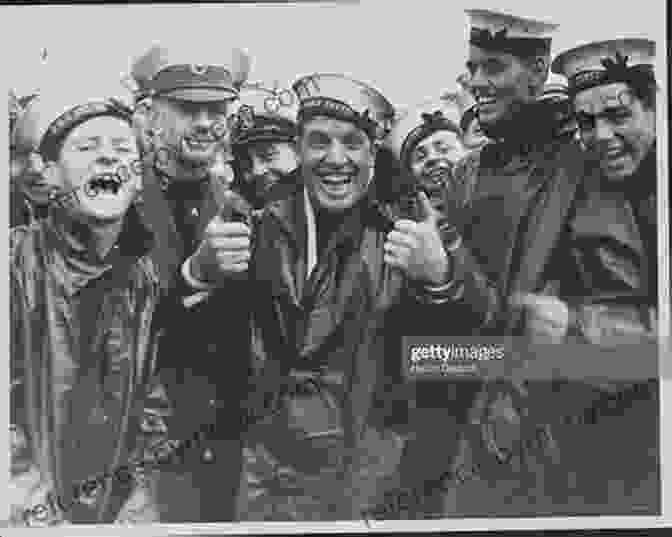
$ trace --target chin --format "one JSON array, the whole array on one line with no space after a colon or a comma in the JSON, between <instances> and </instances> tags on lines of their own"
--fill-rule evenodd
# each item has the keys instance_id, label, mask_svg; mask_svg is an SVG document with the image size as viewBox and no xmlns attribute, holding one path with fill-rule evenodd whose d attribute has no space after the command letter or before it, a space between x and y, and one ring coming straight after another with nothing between
<instances>
[{"instance_id":1,"label":"chin","mask_svg":"<svg viewBox=\"0 0 672 537\"><path fill-rule=\"evenodd\" d=\"M89 205L80 207L79 211L81 215L90 220L101 222L114 222L123 218L130 207L130 201L126 200L116 200L114 201L107 201L103 203L93 203Z\"/></svg>"}]
</instances>

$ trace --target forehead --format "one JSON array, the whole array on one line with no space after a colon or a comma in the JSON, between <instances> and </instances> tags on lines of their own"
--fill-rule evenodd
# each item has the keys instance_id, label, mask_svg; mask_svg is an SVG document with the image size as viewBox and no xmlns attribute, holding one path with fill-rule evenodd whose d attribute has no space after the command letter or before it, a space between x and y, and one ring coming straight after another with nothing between
<instances>
[{"instance_id":1,"label":"forehead","mask_svg":"<svg viewBox=\"0 0 672 537\"><path fill-rule=\"evenodd\" d=\"M120 118L109 116L103 116L90 119L79 125L70 131L66 138L66 141L80 139L96 137L115 137L131 139L134 138L134 132L129 124L124 120Z\"/></svg>"},{"instance_id":2,"label":"forehead","mask_svg":"<svg viewBox=\"0 0 672 537\"><path fill-rule=\"evenodd\" d=\"M193 101L163 97L155 100L160 104L164 104L164 106L173 110L181 112L192 112L200 110L215 111L227 111L233 108L232 104L235 101L229 100L207 101Z\"/></svg>"},{"instance_id":3,"label":"forehead","mask_svg":"<svg viewBox=\"0 0 672 537\"><path fill-rule=\"evenodd\" d=\"M580 91L574 98L574 105L577 112L581 112L593 115L599 113L608 108L613 108L630 107L635 98L630 89L625 83L620 82L610 84L597 86Z\"/></svg>"},{"instance_id":4,"label":"forehead","mask_svg":"<svg viewBox=\"0 0 672 537\"><path fill-rule=\"evenodd\" d=\"M316 116L303 123L303 128L305 135L314 132L318 132L335 137L341 137L349 135L359 135L366 138L366 133L361 129L351 122L324 116Z\"/></svg>"},{"instance_id":5,"label":"forehead","mask_svg":"<svg viewBox=\"0 0 672 537\"><path fill-rule=\"evenodd\" d=\"M293 150L293 146L291 143L284 141L260 141L251 143L248 147L248 151L252 154L262 154L276 151L280 151Z\"/></svg>"},{"instance_id":6,"label":"forehead","mask_svg":"<svg viewBox=\"0 0 672 537\"><path fill-rule=\"evenodd\" d=\"M415 150L421 148L440 144L442 145L459 146L460 142L458 135L452 131L440 130L423 139L416 144Z\"/></svg>"},{"instance_id":7,"label":"forehead","mask_svg":"<svg viewBox=\"0 0 672 537\"><path fill-rule=\"evenodd\" d=\"M498 60L507 63L520 63L519 59L515 56L509 53L497 51L486 50L474 45L469 45L468 61L472 63L482 63L488 60Z\"/></svg>"}]
</instances>

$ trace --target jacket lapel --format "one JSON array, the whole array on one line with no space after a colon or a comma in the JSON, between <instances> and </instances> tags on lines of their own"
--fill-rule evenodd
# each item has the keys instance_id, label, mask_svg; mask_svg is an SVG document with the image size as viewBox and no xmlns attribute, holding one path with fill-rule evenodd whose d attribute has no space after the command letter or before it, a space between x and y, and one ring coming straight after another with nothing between
<instances>
[{"instance_id":1,"label":"jacket lapel","mask_svg":"<svg viewBox=\"0 0 672 537\"><path fill-rule=\"evenodd\" d=\"M157 265L162 287L166 288L171 286L175 275L183 259L184 253L184 245L175 225L174 216L159 183L156 172L150 167L143 177L143 185L142 198L136 205L144 225L154 233L155 239L155 246L151 252L151 256Z\"/></svg>"},{"instance_id":2,"label":"jacket lapel","mask_svg":"<svg viewBox=\"0 0 672 537\"><path fill-rule=\"evenodd\" d=\"M270 203L267 208L270 219L265 227L266 241L273 247L264 249L280 259L264 260L259 268L264 275L265 280L270 282L273 296L277 297L286 295L295 306L300 308L306 274L306 218L302 190L298 189L293 195ZM282 269L277 272L278 265Z\"/></svg>"},{"instance_id":3,"label":"jacket lapel","mask_svg":"<svg viewBox=\"0 0 672 537\"><path fill-rule=\"evenodd\" d=\"M519 233L522 243L521 258L509 292L532 292L538 284L538 280L555 245L563 229L574 198L577 186L583 174L582 160L572 145L559 152L550 152L536 155L534 162L538 163L533 171L530 182L532 187L531 191L539 202L532 205L529 221L526 229ZM569 174L566 168L558 163L566 163L571 167Z\"/></svg>"}]
</instances>

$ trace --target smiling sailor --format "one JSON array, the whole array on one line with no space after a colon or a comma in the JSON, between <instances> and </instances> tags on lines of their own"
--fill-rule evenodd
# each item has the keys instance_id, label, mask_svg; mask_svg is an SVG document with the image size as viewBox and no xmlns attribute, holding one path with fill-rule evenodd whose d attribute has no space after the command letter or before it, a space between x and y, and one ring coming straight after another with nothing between
<instances>
[{"instance_id":1,"label":"smiling sailor","mask_svg":"<svg viewBox=\"0 0 672 537\"><path fill-rule=\"evenodd\" d=\"M47 218L11 230L11 298L12 423L17 445L12 446L11 504L14 524L49 525L64 521L84 523L156 521L157 511L146 479L107 480L73 493L73 485L125 464L136 450L142 449L140 417L147 415L149 401L155 401L154 414L166 405L156 390L148 399L153 373L152 351L155 339L150 329L158 299L158 277L147 254L152 244L151 234L142 226L132 205L139 179L128 171L138 157L129 108L109 99L91 100L75 105L63 99L72 96L69 87L40 96L27 117L37 142L36 155L41 157L45 176L54 187Z\"/></svg>"}]
</instances>

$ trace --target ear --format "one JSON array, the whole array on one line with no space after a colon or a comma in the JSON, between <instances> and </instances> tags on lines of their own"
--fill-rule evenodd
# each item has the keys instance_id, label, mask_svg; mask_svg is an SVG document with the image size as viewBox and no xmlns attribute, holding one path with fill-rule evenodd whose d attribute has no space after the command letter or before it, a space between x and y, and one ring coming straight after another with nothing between
<instances>
[{"instance_id":1,"label":"ear","mask_svg":"<svg viewBox=\"0 0 672 537\"><path fill-rule=\"evenodd\" d=\"M41 172L48 184L53 185L57 187L62 190L65 188L63 178L62 171L60 167L56 162L52 161L47 162L42 164L42 170Z\"/></svg>"},{"instance_id":2,"label":"ear","mask_svg":"<svg viewBox=\"0 0 672 537\"><path fill-rule=\"evenodd\" d=\"M549 69L549 58L542 56L536 56L538 57L531 58L529 71L531 76L530 83L531 88L536 95L540 95L543 90L544 85L548 79Z\"/></svg>"},{"instance_id":3,"label":"ear","mask_svg":"<svg viewBox=\"0 0 672 537\"><path fill-rule=\"evenodd\" d=\"M294 151L296 156L297 164L301 164L302 162L301 139L301 135L296 135L290 144Z\"/></svg>"},{"instance_id":4,"label":"ear","mask_svg":"<svg viewBox=\"0 0 672 537\"><path fill-rule=\"evenodd\" d=\"M372 140L370 149L372 157L375 161L375 159L381 146L383 142L382 140L378 139L374 140Z\"/></svg>"}]
</instances>

